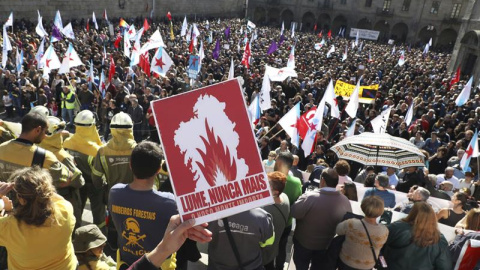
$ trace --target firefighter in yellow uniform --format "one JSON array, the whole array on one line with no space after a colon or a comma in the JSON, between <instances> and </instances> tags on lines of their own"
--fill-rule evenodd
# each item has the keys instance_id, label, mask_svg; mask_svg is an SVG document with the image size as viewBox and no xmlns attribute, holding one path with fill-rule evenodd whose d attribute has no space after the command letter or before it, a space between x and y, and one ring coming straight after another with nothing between
<instances>
[{"instance_id":1,"label":"firefighter in yellow uniform","mask_svg":"<svg viewBox=\"0 0 480 270\"><path fill-rule=\"evenodd\" d=\"M124 112L120 112L113 116L110 126L112 137L108 142L99 149L96 156L93 161L92 172L92 182L96 188L103 188L104 194L108 193L113 185L119 183L123 183L127 184L133 182L133 173L130 167L130 160L131 154L136 144L133 135L133 122L130 116ZM107 224L108 230L108 242L113 250L117 249L117 233L112 221ZM104 199L104 204L109 200L105 194Z\"/></svg>"},{"instance_id":2,"label":"firefighter in yellow uniform","mask_svg":"<svg viewBox=\"0 0 480 270\"><path fill-rule=\"evenodd\" d=\"M4 142L8 141L12 139L15 139L15 135L11 132L2 120L0 120L0 144Z\"/></svg>"},{"instance_id":3,"label":"firefighter in yellow uniform","mask_svg":"<svg viewBox=\"0 0 480 270\"><path fill-rule=\"evenodd\" d=\"M63 147L63 132L65 128L65 122L54 116L47 116L48 124L48 130L47 135L39 145L41 147L53 153L60 162L68 168L72 175L70 185L67 187L57 189L57 193L62 196L72 204L76 221L76 228L80 227L82 221L81 216L82 212L80 194L79 190L85 183L82 173L77 167L73 158Z\"/></svg>"},{"instance_id":4,"label":"firefighter in yellow uniform","mask_svg":"<svg viewBox=\"0 0 480 270\"><path fill-rule=\"evenodd\" d=\"M77 114L74 120L75 127L75 134L65 139L63 146L74 158L77 166L80 170L85 180L85 185L80 190L81 204L81 208L83 212L87 198L90 200L93 222L100 228L105 227L105 205L103 202L103 196L102 189L95 188L92 181L92 171L93 159L102 145L96 126L95 116L90 110L83 110Z\"/></svg>"},{"instance_id":5,"label":"firefighter in yellow uniform","mask_svg":"<svg viewBox=\"0 0 480 270\"><path fill-rule=\"evenodd\" d=\"M18 169L35 165L39 166L48 170L53 178L53 184L57 189L69 186L72 178L72 175L66 166L61 163L53 153L35 145L40 143L45 137L48 132L48 122L45 116L37 113L30 113L23 117L21 123L22 127L22 131L19 138L5 142L0 145L0 181L6 182L14 171Z\"/></svg>"},{"instance_id":6,"label":"firefighter in yellow uniform","mask_svg":"<svg viewBox=\"0 0 480 270\"><path fill-rule=\"evenodd\" d=\"M108 192L112 186L118 183L131 183L133 180L133 173L130 168L130 156L133 149L136 145L133 135L133 122L129 115L123 112L120 112L113 117L111 121L110 126L112 137L108 142L99 149L96 156L93 161L92 176L93 184L98 188L102 188L104 184L103 177L105 178Z\"/></svg>"}]
</instances>

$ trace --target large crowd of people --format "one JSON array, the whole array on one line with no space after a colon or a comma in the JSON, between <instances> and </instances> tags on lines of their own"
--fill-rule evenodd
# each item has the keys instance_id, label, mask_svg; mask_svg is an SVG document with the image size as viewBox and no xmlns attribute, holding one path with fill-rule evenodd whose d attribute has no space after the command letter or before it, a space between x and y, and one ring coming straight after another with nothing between
<instances>
[{"instance_id":1,"label":"large crowd of people","mask_svg":"<svg viewBox=\"0 0 480 270\"><path fill-rule=\"evenodd\" d=\"M70 42L84 64L74 68L64 75L53 69L46 77L35 56L42 40L35 32L35 24L26 20L14 21L14 30L7 32L13 48L0 72L0 95L5 113L0 121L0 189L4 209L0 221L1 233L0 268L15 269L187 269L189 261L197 261L201 256L194 241L210 242L208 249L208 269L283 269L287 258L287 245L293 229L293 261L297 269L380 269L384 263L391 269L452 269L468 239L480 239L480 187L478 161L473 157L467 168L461 168L461 161L480 124L480 97L475 86L465 106L455 106L455 100L467 82L466 76L451 84L453 74L448 72L449 52L433 49L428 51L405 44L385 44L364 40L356 46L351 45L354 39L327 34L328 30L298 29L293 35L288 28L282 33L280 25L248 28L245 20L206 18L195 22L200 32L199 44L192 48L181 32L183 18L172 22L146 20L150 27L142 36L142 45L158 28L174 64L164 77L149 73L144 66L131 66L125 54L118 19L101 22L98 30L86 20L72 21L75 39L65 39L51 43L62 60ZM232 58L234 63L234 76L242 78L245 101L248 105L260 92L266 65L279 68L286 66L293 45L295 49L295 69L298 76L271 83L271 108L263 112L254 128L275 204L251 210L217 221L193 227L191 222L180 223L167 168L161 149L150 102L227 80ZM389 106L392 106L386 133L409 140L425 154L425 166L400 169L370 166L339 159L330 148L343 139L352 122L356 119L355 134L372 131L371 121ZM356 117L352 119L344 110L349 101L336 97L341 114L339 119L326 114L313 151L307 156L276 123L298 102L303 113L318 105L330 80L365 85L379 84L372 104L361 104ZM188 78L187 69L189 56L200 52L201 45L205 53L197 79ZM438 223L457 228L458 236L449 244L438 228ZM80 226L87 199L90 203L94 225ZM435 209L427 202L430 197L451 201L451 208ZM100 90L101 72L107 79L112 60L116 69L104 92ZM351 201L360 200L364 217L352 216ZM241 63L246 41L251 45L250 67ZM407 217L391 223L387 214L391 210L404 213ZM23 51L23 71L18 71L15 51ZM409 105L414 107L413 121L409 126L405 121ZM407 193L408 201L396 201L394 190ZM125 20L138 27L144 25L144 18ZM90 62L93 66L95 78L93 85L88 82ZM16 135L12 128L13 122L21 122L21 133ZM217 39L221 44L219 57L212 56ZM279 45L276 51L267 54L273 39ZM356 186L368 187L363 197L357 193ZM402 50L406 58L405 65L397 65ZM338 51L326 56L333 44ZM108 24L114 24L113 36L109 31ZM151 50L146 58L151 59L155 50ZM347 57L342 56L348 47Z\"/></svg>"}]
</instances>

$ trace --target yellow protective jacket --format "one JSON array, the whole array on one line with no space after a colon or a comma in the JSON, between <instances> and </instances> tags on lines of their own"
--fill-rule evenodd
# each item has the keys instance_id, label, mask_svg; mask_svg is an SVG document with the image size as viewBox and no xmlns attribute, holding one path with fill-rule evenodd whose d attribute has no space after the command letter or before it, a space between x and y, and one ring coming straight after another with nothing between
<instances>
[{"instance_id":1,"label":"yellow protective jacket","mask_svg":"<svg viewBox=\"0 0 480 270\"><path fill-rule=\"evenodd\" d=\"M0 181L6 182L15 170L31 166L35 150L38 147L32 143L21 139L11 140L4 143L0 144ZM55 187L64 187L67 183L69 175L69 171L67 167L60 162L53 153L47 150L46 153L43 168L48 169L52 177Z\"/></svg>"},{"instance_id":2,"label":"yellow protective jacket","mask_svg":"<svg viewBox=\"0 0 480 270\"><path fill-rule=\"evenodd\" d=\"M76 165L80 170L86 182L91 183L92 181L92 173L93 159L102 145L97 129L94 125L90 126L78 126L77 124L75 134L65 139L63 146L74 158Z\"/></svg>"},{"instance_id":3,"label":"yellow protective jacket","mask_svg":"<svg viewBox=\"0 0 480 270\"><path fill-rule=\"evenodd\" d=\"M108 190L114 185L118 183L123 183L127 184L133 182L133 173L130 167L130 160L132 151L136 145L136 143L133 137L133 129L111 129L112 135L112 139L109 140L107 144L101 147L98 152L93 161L92 172L92 181L96 188L102 188L103 184L103 176L106 179Z\"/></svg>"},{"instance_id":4,"label":"yellow protective jacket","mask_svg":"<svg viewBox=\"0 0 480 270\"><path fill-rule=\"evenodd\" d=\"M51 136L46 136L44 140L39 144L39 146L51 152L56 156L58 160L66 166L72 174L71 181L69 186L76 188L81 188L85 184L85 180L82 176L82 172L77 168L75 164L74 159L68 152L63 149L63 137L61 133L58 133Z\"/></svg>"},{"instance_id":5,"label":"yellow protective jacket","mask_svg":"<svg viewBox=\"0 0 480 270\"><path fill-rule=\"evenodd\" d=\"M4 142L8 141L15 138L13 134L8 130L2 126L0 126L0 144Z\"/></svg>"}]
</instances>

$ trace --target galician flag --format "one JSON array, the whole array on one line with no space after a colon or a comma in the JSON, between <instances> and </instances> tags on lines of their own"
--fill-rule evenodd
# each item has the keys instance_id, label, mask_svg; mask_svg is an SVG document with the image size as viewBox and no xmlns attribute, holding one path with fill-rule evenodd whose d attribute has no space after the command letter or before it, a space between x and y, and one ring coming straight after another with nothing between
<instances>
[{"instance_id":1,"label":"galician flag","mask_svg":"<svg viewBox=\"0 0 480 270\"><path fill-rule=\"evenodd\" d=\"M75 37L72 27L71 23L70 23L68 24L67 24L61 32L68 38L74 40L75 38Z\"/></svg>"},{"instance_id":2,"label":"galician flag","mask_svg":"<svg viewBox=\"0 0 480 270\"><path fill-rule=\"evenodd\" d=\"M326 58L330 58L332 53L336 52L335 51L335 47L336 46L332 45L329 51L328 51L326 56L328 57Z\"/></svg>"},{"instance_id":3,"label":"galician flag","mask_svg":"<svg viewBox=\"0 0 480 270\"><path fill-rule=\"evenodd\" d=\"M80 59L78 55L74 49L72 44L70 43L59 70L59 74L69 73L70 68L78 66L83 64Z\"/></svg>"},{"instance_id":4,"label":"galician flag","mask_svg":"<svg viewBox=\"0 0 480 270\"><path fill-rule=\"evenodd\" d=\"M35 57L37 64L37 68L39 69L43 68L43 63L42 65L41 60L44 54L45 48L44 50L45 38L43 38L41 43L38 49Z\"/></svg>"},{"instance_id":5,"label":"galician flag","mask_svg":"<svg viewBox=\"0 0 480 270\"><path fill-rule=\"evenodd\" d=\"M357 119L354 119L345 134L345 137L349 137L354 135L356 124Z\"/></svg>"},{"instance_id":6,"label":"galician flag","mask_svg":"<svg viewBox=\"0 0 480 270\"><path fill-rule=\"evenodd\" d=\"M298 147L299 145L299 138L297 126L298 121L300 118L300 103L298 103L280 119L278 123L281 125L287 135L291 137L291 143L296 146Z\"/></svg>"},{"instance_id":7,"label":"galician flag","mask_svg":"<svg viewBox=\"0 0 480 270\"><path fill-rule=\"evenodd\" d=\"M61 11L57 10L56 15L54 19L54 24L60 31L63 30L63 25L61 17L60 12Z\"/></svg>"},{"instance_id":8,"label":"galician flag","mask_svg":"<svg viewBox=\"0 0 480 270\"><path fill-rule=\"evenodd\" d=\"M156 73L164 77L166 77L166 73L170 68L173 64L173 62L170 57L166 51L163 47L159 47L156 52L153 58L152 57L151 67L151 71Z\"/></svg>"},{"instance_id":9,"label":"galician flag","mask_svg":"<svg viewBox=\"0 0 480 270\"><path fill-rule=\"evenodd\" d=\"M41 61L44 66L44 75L46 74L48 75L52 69L55 69L60 68L61 64L56 54L52 45L50 45L45 52L44 56L42 57Z\"/></svg>"},{"instance_id":10,"label":"galician flag","mask_svg":"<svg viewBox=\"0 0 480 270\"><path fill-rule=\"evenodd\" d=\"M159 47L165 47L165 44L161 35L158 29L151 35L151 36L145 44L141 47L140 52L142 54L149 50L158 48Z\"/></svg>"},{"instance_id":11,"label":"galician flag","mask_svg":"<svg viewBox=\"0 0 480 270\"><path fill-rule=\"evenodd\" d=\"M475 132L460 162L460 166L463 170L465 172L471 171L470 170L469 164L472 157L478 157L479 155L478 137L478 133L476 129Z\"/></svg>"},{"instance_id":12,"label":"galician flag","mask_svg":"<svg viewBox=\"0 0 480 270\"><path fill-rule=\"evenodd\" d=\"M400 57L398 61L398 64L400 67L404 65L405 61L405 53L402 49Z\"/></svg>"},{"instance_id":13,"label":"galician flag","mask_svg":"<svg viewBox=\"0 0 480 270\"><path fill-rule=\"evenodd\" d=\"M316 138L317 134L317 131L321 130L323 122L324 111L325 107L325 95L324 95L317 108L312 120L310 121L310 125L308 126L308 130L305 136L301 146L304 152L305 156L306 157L312 153Z\"/></svg>"},{"instance_id":14,"label":"galician flag","mask_svg":"<svg viewBox=\"0 0 480 270\"><path fill-rule=\"evenodd\" d=\"M271 81L274 81L279 82L283 81L289 77L296 77L298 76L296 72L291 68L286 67L278 69L278 68L271 67L267 65L265 67L265 72L268 76Z\"/></svg>"},{"instance_id":15,"label":"galician flag","mask_svg":"<svg viewBox=\"0 0 480 270\"><path fill-rule=\"evenodd\" d=\"M7 33L6 27L3 27L3 37L2 56L2 67L5 68L7 63L8 57L8 51L11 51L12 49L12 48L9 37Z\"/></svg>"},{"instance_id":16,"label":"galician flag","mask_svg":"<svg viewBox=\"0 0 480 270\"><path fill-rule=\"evenodd\" d=\"M11 12L4 25L4 27L7 27L12 26L13 28L13 12Z\"/></svg>"},{"instance_id":17,"label":"galician flag","mask_svg":"<svg viewBox=\"0 0 480 270\"><path fill-rule=\"evenodd\" d=\"M473 81L473 76L472 76L464 87L463 89L455 101L456 105L457 106L459 107L464 105L468 100L470 96L471 92L472 85Z\"/></svg>"},{"instance_id":18,"label":"galician flag","mask_svg":"<svg viewBox=\"0 0 480 270\"><path fill-rule=\"evenodd\" d=\"M248 106L248 110L250 118L252 124L255 125L257 124L259 120L261 115L261 111L259 103L259 95L258 95L250 102L252 103Z\"/></svg>"}]
</instances>

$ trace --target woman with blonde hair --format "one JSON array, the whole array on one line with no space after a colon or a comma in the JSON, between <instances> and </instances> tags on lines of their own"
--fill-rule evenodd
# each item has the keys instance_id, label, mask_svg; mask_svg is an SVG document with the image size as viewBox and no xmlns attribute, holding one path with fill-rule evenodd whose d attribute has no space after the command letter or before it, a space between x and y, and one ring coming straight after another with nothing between
<instances>
[{"instance_id":1,"label":"woman with blonde hair","mask_svg":"<svg viewBox=\"0 0 480 270\"><path fill-rule=\"evenodd\" d=\"M379 257L380 251L387 239L389 233L387 227L378 223L376 219L384 213L384 200L378 196L369 196L362 201L361 208L365 215L364 219L349 219L344 221L337 225L336 232L339 235L346 235L345 240L343 243L339 257L338 266L338 270L372 269L375 265Z\"/></svg>"},{"instance_id":2,"label":"woman with blonde hair","mask_svg":"<svg viewBox=\"0 0 480 270\"><path fill-rule=\"evenodd\" d=\"M439 231L435 212L429 204L425 202L416 202L408 216L403 219L388 225L389 235L385 247L385 258L389 269L393 270L408 269L412 270L417 269L427 270L431 269L446 270L451 270L451 257L446 239Z\"/></svg>"},{"instance_id":3,"label":"woman with blonde hair","mask_svg":"<svg viewBox=\"0 0 480 270\"><path fill-rule=\"evenodd\" d=\"M15 194L13 214L7 217L0 218L0 246L5 246L8 253L8 261L9 269L29 269L74 270L77 266L77 260L75 256L71 238L75 223L72 205L56 193L52 183L52 178L48 172L37 167L16 170L12 175L9 183L0 182L0 197L5 196L9 191L13 190Z\"/></svg>"}]
</instances>

